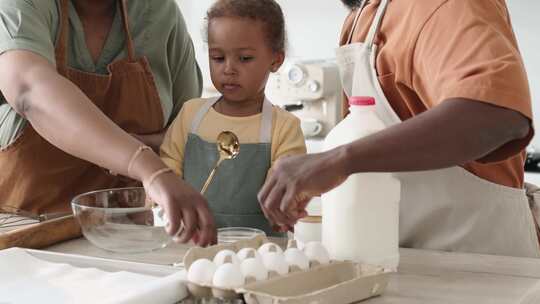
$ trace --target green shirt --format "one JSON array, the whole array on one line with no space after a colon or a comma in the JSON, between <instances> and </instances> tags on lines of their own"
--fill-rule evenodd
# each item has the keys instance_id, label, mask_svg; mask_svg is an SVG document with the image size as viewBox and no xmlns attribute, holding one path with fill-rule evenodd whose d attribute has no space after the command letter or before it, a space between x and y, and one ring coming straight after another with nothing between
<instances>
[{"instance_id":1,"label":"green shirt","mask_svg":"<svg viewBox=\"0 0 540 304\"><path fill-rule=\"evenodd\" d=\"M146 56L150 64L161 101L165 121L169 123L173 120L184 102L200 95L202 88L202 76L196 61L193 43L187 31L183 16L174 0L128 0L128 14L137 56ZM0 0L0 54L15 49L28 50L41 55L55 65L55 46L59 20L60 0ZM119 59L126 57L125 38L120 9L117 9L111 29L101 54L95 64L86 45L82 24L73 5L70 3L69 13L70 23L70 35L68 43L68 66L83 71L103 74L107 74L107 65ZM0 147L5 147L15 138L26 124L25 119L18 115L0 94Z\"/></svg>"}]
</instances>

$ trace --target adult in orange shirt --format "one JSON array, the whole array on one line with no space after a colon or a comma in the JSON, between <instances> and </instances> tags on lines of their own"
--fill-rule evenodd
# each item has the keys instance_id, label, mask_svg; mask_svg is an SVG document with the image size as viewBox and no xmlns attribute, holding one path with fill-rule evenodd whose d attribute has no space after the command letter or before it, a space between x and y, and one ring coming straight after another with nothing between
<instances>
[{"instance_id":1,"label":"adult in orange shirt","mask_svg":"<svg viewBox=\"0 0 540 304\"><path fill-rule=\"evenodd\" d=\"M268 219L285 227L292 225L305 214L304 208L308 200L339 185L351 174L361 172L397 172L402 184L402 199L400 203L400 245L410 247L532 257L540 257L536 223L524 187L524 149L533 136L531 98L526 75L504 0L440 0L424 1L386 0L341 0L352 10L344 24L341 37L342 48L338 52L345 92L349 95L368 95L376 97L378 113L388 126L384 131L324 153L289 158L277 164L275 172L258 195Z\"/></svg>"}]
</instances>

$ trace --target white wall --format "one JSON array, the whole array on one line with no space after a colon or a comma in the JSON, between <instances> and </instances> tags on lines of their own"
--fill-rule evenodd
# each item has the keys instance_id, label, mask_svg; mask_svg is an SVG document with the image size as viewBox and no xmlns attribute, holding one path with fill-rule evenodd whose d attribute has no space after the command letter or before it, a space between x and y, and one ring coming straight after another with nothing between
<instances>
[{"instance_id":1,"label":"white wall","mask_svg":"<svg viewBox=\"0 0 540 304\"><path fill-rule=\"evenodd\" d=\"M305 59L322 58L334 57L334 49L337 45L340 28L347 11L338 0L278 0L283 9L286 16L290 57L301 57ZM538 14L540 10L540 0L508 0L507 2L511 13L515 31L520 45L529 77L533 99L533 106L536 120L540 120L540 55L540 18ZM194 41L199 62L204 71L208 71L207 54L201 33L202 25L206 10L214 0L178 0ZM535 137L534 144L540 148L540 135ZM205 82L210 82L207 77ZM206 78L208 73L204 72ZM540 126L540 122L536 124Z\"/></svg>"},{"instance_id":2,"label":"white wall","mask_svg":"<svg viewBox=\"0 0 540 304\"><path fill-rule=\"evenodd\" d=\"M534 116L536 120L537 135L533 140L533 144L540 149L540 58L540 18L538 14L540 11L540 1L536 0L509 0L507 2L512 17L512 21L524 60L528 75L532 95Z\"/></svg>"},{"instance_id":3,"label":"white wall","mask_svg":"<svg viewBox=\"0 0 540 304\"><path fill-rule=\"evenodd\" d=\"M300 57L304 59L311 59L330 58L334 57L334 50L338 45L338 37L342 23L347 13L346 8L337 0L276 0L281 5L285 15L288 39L288 58ZM180 6L193 39L196 47L198 61L204 71L208 71L208 63L207 52L202 35L201 31L206 10L215 0L178 0ZM205 73L206 82L209 82L208 73Z\"/></svg>"}]
</instances>

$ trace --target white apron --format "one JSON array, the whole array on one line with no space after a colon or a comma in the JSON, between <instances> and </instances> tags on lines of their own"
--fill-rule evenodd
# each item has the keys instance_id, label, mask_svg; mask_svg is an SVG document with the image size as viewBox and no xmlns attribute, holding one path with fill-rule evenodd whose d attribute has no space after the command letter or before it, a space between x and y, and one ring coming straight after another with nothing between
<instances>
[{"instance_id":1,"label":"white apron","mask_svg":"<svg viewBox=\"0 0 540 304\"><path fill-rule=\"evenodd\" d=\"M401 182L400 223L400 246L417 248L527 257L540 257L540 250L535 225L525 190L503 186L482 179L458 166L446 169L395 174ZM377 46L374 42L389 0L381 0L365 42L349 44L336 50L343 87L347 96L371 96L375 98L378 114L387 127L402 122L388 102L378 81L376 69L376 60ZM350 34L348 44L352 39L352 35L361 13L367 1L364 0L359 8Z\"/></svg>"}]
</instances>

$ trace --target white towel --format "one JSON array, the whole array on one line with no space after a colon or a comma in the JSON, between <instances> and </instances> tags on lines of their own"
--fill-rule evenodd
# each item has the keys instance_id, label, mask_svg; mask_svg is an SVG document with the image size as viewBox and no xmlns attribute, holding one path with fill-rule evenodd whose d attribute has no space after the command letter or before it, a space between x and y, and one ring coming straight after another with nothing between
<instances>
[{"instance_id":1,"label":"white towel","mask_svg":"<svg viewBox=\"0 0 540 304\"><path fill-rule=\"evenodd\" d=\"M188 293L183 281L185 277L185 272L179 272L166 277L157 277L122 271L118 272L108 272L93 268L80 268L65 264L47 262L34 257L22 249L14 248L0 251L0 303L20 304L33 303L51 304L72 303L104 303L108 304L127 303L133 304L142 303L170 304L178 302L187 297Z\"/></svg>"}]
</instances>

